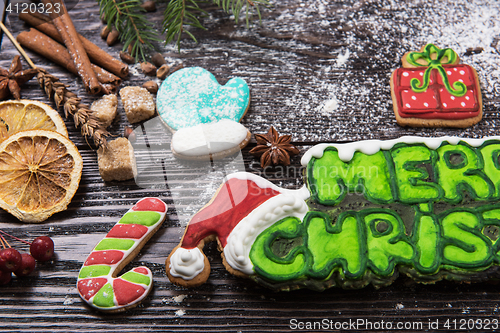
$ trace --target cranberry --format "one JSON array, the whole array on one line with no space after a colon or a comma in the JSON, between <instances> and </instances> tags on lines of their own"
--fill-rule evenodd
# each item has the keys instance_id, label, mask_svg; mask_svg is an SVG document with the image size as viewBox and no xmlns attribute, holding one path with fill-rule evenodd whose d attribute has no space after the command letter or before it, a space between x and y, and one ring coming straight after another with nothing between
<instances>
[{"instance_id":1,"label":"cranberry","mask_svg":"<svg viewBox=\"0 0 500 333\"><path fill-rule=\"evenodd\" d=\"M20 266L14 273L16 276L21 277L29 275L33 271L34 271L36 264L36 262L32 255L31 255L27 253L23 253L22 256L22 262Z\"/></svg>"},{"instance_id":2,"label":"cranberry","mask_svg":"<svg viewBox=\"0 0 500 333\"><path fill-rule=\"evenodd\" d=\"M51 238L47 236L40 236L35 239L32 243L30 247L30 253L36 260L41 261L47 261L51 259L54 253L54 244Z\"/></svg>"},{"instance_id":3,"label":"cranberry","mask_svg":"<svg viewBox=\"0 0 500 333\"><path fill-rule=\"evenodd\" d=\"M12 272L18 269L18 267L21 265L22 259L20 252L12 248L7 248L0 251L0 270L8 272Z\"/></svg>"}]
</instances>

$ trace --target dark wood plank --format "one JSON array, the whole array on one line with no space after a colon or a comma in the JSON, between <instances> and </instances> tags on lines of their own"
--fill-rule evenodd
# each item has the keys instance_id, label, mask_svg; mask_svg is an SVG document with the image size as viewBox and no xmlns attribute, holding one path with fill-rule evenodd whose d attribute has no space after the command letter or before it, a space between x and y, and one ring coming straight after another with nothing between
<instances>
[{"instance_id":1,"label":"dark wood plank","mask_svg":"<svg viewBox=\"0 0 500 333\"><path fill-rule=\"evenodd\" d=\"M423 328L404 331L430 331L429 322L440 321L442 331L445 320L498 319L499 294L494 284L460 284L441 282L434 285L420 285L402 276L391 286L377 290L371 287L360 290L331 289L320 293L304 290L289 292L272 292L249 281L234 277L225 271L214 243L208 245L206 251L211 261L212 271L209 281L201 287L190 290L171 285L165 273L164 260L181 238L186 220L207 202L218 187L220 174L242 168L264 176L282 187L296 188L302 185L300 155L292 159L292 166L262 171L256 158L247 153L254 143L244 150L238 163L227 168L229 159L217 164L218 172L208 172L209 166L197 167L176 160L170 153L170 134L160 125L147 130L152 152L136 143L136 154L142 174L137 181L103 183L98 173L95 151L88 145L70 120L66 120L70 136L78 147L84 159L84 169L80 188L66 211L56 214L45 223L34 225L22 224L5 212L0 212L1 229L27 239L46 234L55 239L57 254L53 261L39 266L35 277L14 280L8 285L0 288L0 330L69 332L74 331L143 332L152 331L192 332L287 332L292 330L291 321L341 323L352 321L422 323ZM252 93L252 104L242 123L255 133L265 132L271 124L284 133L291 133L302 153L316 143L368 139L388 139L405 135L482 137L496 134L500 119L499 74L497 67L500 57L497 46L500 30L498 15L500 5L494 0L478 2L456 1L427 2L423 1L301 1L283 0L275 3L273 10L263 10L263 24L250 29L237 25L219 10L204 20L208 31L194 31L199 43L184 38L180 54L173 45L159 46L169 63L203 67L213 72L222 83L236 75L248 80ZM417 49L428 41L457 50L465 62L473 65L479 73L484 99L484 120L469 129L413 129L399 127L394 120L388 80L392 71L400 65L400 58L404 52ZM75 286L79 269L93 247L137 200L145 196L159 196L170 206L168 219L127 269L143 264L151 268L155 278L155 289L139 307L122 314L104 315L85 306L78 296ZM99 37L100 23L97 4L92 0L82 0L70 13L79 31L115 57L121 46L109 47ZM88 104L95 98L87 95L79 79L29 51L35 63L56 75ZM5 37L0 54L0 66L7 68L16 51ZM34 80L23 91L23 97L49 102ZM120 135L128 124L120 104L119 116L110 129L113 134ZM11 13L6 24L15 35L28 28ZM134 65L131 77L123 85L139 85L148 80ZM335 97L339 107L332 112L322 112L322 105ZM158 12L149 15L159 29L163 7L160 3ZM483 47L483 53L464 56L467 47ZM332 326L329 331L348 331Z\"/></svg>"}]
</instances>

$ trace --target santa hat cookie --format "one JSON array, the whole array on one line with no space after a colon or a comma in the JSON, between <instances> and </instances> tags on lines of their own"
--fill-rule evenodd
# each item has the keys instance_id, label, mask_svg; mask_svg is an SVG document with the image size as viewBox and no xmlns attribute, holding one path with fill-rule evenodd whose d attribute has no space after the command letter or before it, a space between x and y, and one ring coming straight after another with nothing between
<instances>
[{"instance_id":1,"label":"santa hat cookie","mask_svg":"<svg viewBox=\"0 0 500 333\"><path fill-rule=\"evenodd\" d=\"M230 79L223 87L218 83L216 78L208 71L199 67L189 67L178 70L164 80L157 94L157 107L160 117L173 133L171 148L174 155L179 158L192 160L205 159L215 159L234 154L247 145L251 137L251 133L239 122L247 111L250 103L250 93L247 83L242 79L237 77Z\"/></svg>"},{"instance_id":2,"label":"santa hat cookie","mask_svg":"<svg viewBox=\"0 0 500 333\"><path fill-rule=\"evenodd\" d=\"M289 190L283 189L260 177L250 173L240 172L228 176L225 182L218 190L210 202L196 214L192 218L186 228L185 233L180 243L172 252L166 261L166 271L171 282L183 286L193 287L203 284L208 278L210 271L210 265L202 250L206 241L217 240L222 254L224 264L231 273L242 276L249 276L254 274L250 253L251 247L260 233L276 222L288 216L296 217L301 220L308 210L305 200L309 197L309 191L304 187L298 190Z\"/></svg>"}]
</instances>

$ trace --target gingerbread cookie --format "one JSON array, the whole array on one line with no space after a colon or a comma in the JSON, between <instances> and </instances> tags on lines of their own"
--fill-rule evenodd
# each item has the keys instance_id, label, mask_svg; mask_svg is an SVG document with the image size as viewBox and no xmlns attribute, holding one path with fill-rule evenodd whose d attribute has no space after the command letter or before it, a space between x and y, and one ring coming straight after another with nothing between
<instances>
[{"instance_id":1,"label":"gingerbread cookie","mask_svg":"<svg viewBox=\"0 0 500 333\"><path fill-rule=\"evenodd\" d=\"M160 227L166 216L167 206L163 201L157 198L144 198L134 205L96 246L83 265L78 276L77 288L82 299L91 306L101 311L108 312L117 312L124 311L139 304L149 293L152 287L152 273L148 267L136 267L117 278L117 274L134 258L144 245Z\"/></svg>"},{"instance_id":2,"label":"gingerbread cookie","mask_svg":"<svg viewBox=\"0 0 500 333\"><path fill-rule=\"evenodd\" d=\"M157 109L161 118L173 134L171 145L171 150L176 157L194 160L211 158L216 159L236 153L247 145L251 137L250 132L239 122L247 111L250 103L250 95L247 83L242 78L232 78L223 86L219 85L216 79L211 73L200 67L190 67L178 70L166 78L161 85L157 95Z\"/></svg>"},{"instance_id":3,"label":"gingerbread cookie","mask_svg":"<svg viewBox=\"0 0 500 333\"><path fill-rule=\"evenodd\" d=\"M305 186L297 190L282 189L253 174L239 173L230 175L211 201L192 218L179 245L166 260L167 274L173 283L188 287L202 284L208 277L210 268L202 250L205 241L218 240L224 264L231 273L250 278L261 284L276 290L287 290L304 287L319 290L331 287L358 288L371 284L377 287L389 285L402 273L420 282L431 283L444 279L472 282L499 277L500 185L500 138L475 139L403 137L399 139L386 141L371 140L342 144L321 144L310 149L301 160L306 169Z\"/></svg>"},{"instance_id":4,"label":"gingerbread cookie","mask_svg":"<svg viewBox=\"0 0 500 333\"><path fill-rule=\"evenodd\" d=\"M403 67L395 70L392 74L390 81L394 112L399 125L403 126L424 127L455 127L462 128L474 125L482 119L482 98L476 70L468 65L459 64L460 60L456 52L451 49L440 49L432 44L428 44L418 52L407 52L402 59Z\"/></svg>"}]
</instances>

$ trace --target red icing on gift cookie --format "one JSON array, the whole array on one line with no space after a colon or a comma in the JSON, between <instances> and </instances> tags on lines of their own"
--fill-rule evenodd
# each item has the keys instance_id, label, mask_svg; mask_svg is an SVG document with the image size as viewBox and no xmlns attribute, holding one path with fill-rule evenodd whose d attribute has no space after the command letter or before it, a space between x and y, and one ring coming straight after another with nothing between
<instances>
[{"instance_id":1,"label":"red icing on gift cookie","mask_svg":"<svg viewBox=\"0 0 500 333\"><path fill-rule=\"evenodd\" d=\"M482 117L482 99L477 74L473 68L464 64L459 64L459 57L452 49L440 49L432 44L428 44L419 52L409 52L403 56L403 68L396 69L391 76L391 92L394 110L398 124L403 126L430 127L466 127L477 123Z\"/></svg>"},{"instance_id":2,"label":"red icing on gift cookie","mask_svg":"<svg viewBox=\"0 0 500 333\"><path fill-rule=\"evenodd\" d=\"M462 119L471 118L477 116L480 111L477 92L478 90L478 84L473 75L472 68L467 65L442 65L447 73L453 73L449 76L449 80L453 82L462 82L467 86L467 91L465 95L460 97L452 95L444 86L442 77L437 70L432 70L430 76L429 85L424 92L417 92L413 91L410 84L412 78L416 78L422 81L424 69L402 68L397 69L393 77L394 81L394 91L398 105L398 113L402 118L413 117L433 119L437 118L446 119Z\"/></svg>"}]
</instances>

